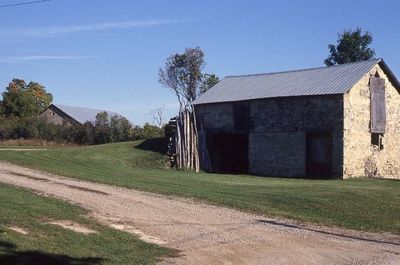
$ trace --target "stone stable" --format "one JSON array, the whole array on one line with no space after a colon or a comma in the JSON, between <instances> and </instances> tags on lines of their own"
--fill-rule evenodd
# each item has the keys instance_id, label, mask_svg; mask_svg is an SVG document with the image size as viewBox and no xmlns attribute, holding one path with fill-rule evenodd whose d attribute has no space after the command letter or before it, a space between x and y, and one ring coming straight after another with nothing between
<instances>
[{"instance_id":1,"label":"stone stable","mask_svg":"<svg viewBox=\"0 0 400 265\"><path fill-rule=\"evenodd\" d=\"M59 104L52 104L46 108L39 116L44 119L48 122L57 125L71 125L84 124L85 122L89 122L94 123L96 120L97 114L105 112L109 118L116 116L123 117L117 113L105 110L93 109L81 107L63 105Z\"/></svg>"},{"instance_id":2,"label":"stone stable","mask_svg":"<svg viewBox=\"0 0 400 265\"><path fill-rule=\"evenodd\" d=\"M207 160L206 170L215 172L244 173L259 175L282 177L340 178L363 177L374 177L400 179L400 88L399 83L382 59L373 61L330 67L271 74L247 76L221 82L204 94L207 100L200 98L195 103L195 110L202 143L202 161ZM294 95L290 94L266 97L243 97L238 94L243 87L249 86L245 93L251 92L252 86L261 87L252 93L261 93L263 88L259 84L263 82L272 83L276 86L283 86L292 75L296 75L294 82L307 83L314 73L317 80L309 85L311 92L320 86L328 93L311 93L303 95ZM221 97L221 89L226 89L228 94L231 87L236 85L233 81L238 82L241 87L236 92L237 100L218 100L217 96ZM383 95L375 104L371 100L371 81L374 78L385 85L376 89ZM377 119L384 131L375 134L371 124L372 119ZM337 86L335 93L331 93L330 83L344 83L343 87ZM283 76L280 81L279 74ZM337 72L342 69L346 71Z\"/></svg>"},{"instance_id":3,"label":"stone stable","mask_svg":"<svg viewBox=\"0 0 400 265\"><path fill-rule=\"evenodd\" d=\"M52 105L51 105L43 111L40 115L40 117L45 119L48 122L57 125L61 125L66 124L70 125L77 124L77 122L71 117L57 108Z\"/></svg>"}]
</instances>

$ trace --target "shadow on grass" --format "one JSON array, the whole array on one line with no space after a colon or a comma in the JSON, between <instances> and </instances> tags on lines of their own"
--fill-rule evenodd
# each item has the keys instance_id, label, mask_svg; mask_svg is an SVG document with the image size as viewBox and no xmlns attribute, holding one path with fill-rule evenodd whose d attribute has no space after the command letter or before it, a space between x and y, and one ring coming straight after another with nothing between
<instances>
[{"instance_id":1,"label":"shadow on grass","mask_svg":"<svg viewBox=\"0 0 400 265\"><path fill-rule=\"evenodd\" d=\"M370 238L366 238L358 236L355 236L343 234L332 232L315 229L309 228L287 223L274 221L270 220L258 220L258 222L273 225L289 228L296 229L318 233L326 235L329 235L344 238L357 240L376 243L390 244L391 245L400 246L400 243L381 240Z\"/></svg>"},{"instance_id":2,"label":"shadow on grass","mask_svg":"<svg viewBox=\"0 0 400 265\"><path fill-rule=\"evenodd\" d=\"M157 138L147 139L138 145L137 144L134 148L140 149L143 150L156 152L162 154L166 154L168 142L166 138L162 137L163 138Z\"/></svg>"},{"instance_id":3,"label":"shadow on grass","mask_svg":"<svg viewBox=\"0 0 400 265\"><path fill-rule=\"evenodd\" d=\"M60 265L95 265L100 264L104 259L96 257L92 257L76 258L65 255L61 255L49 253L38 251L16 251L17 246L11 243L3 241L0 241L0 264L15 265L19 264L42 265L51 265L55 264Z\"/></svg>"}]
</instances>

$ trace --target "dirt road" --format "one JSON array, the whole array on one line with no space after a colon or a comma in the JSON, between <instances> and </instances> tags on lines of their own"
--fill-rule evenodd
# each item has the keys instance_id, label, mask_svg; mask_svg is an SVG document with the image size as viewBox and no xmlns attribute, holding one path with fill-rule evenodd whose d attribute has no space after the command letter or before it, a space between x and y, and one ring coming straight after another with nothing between
<instances>
[{"instance_id":1,"label":"dirt road","mask_svg":"<svg viewBox=\"0 0 400 265\"><path fill-rule=\"evenodd\" d=\"M182 256L175 258L167 258L161 263L166 264L400 264L400 236L372 234L323 227L298 225L284 221L244 213L229 209L196 202L191 200L164 196L145 192L75 180L27 169L6 163L0 162L0 182L28 188L45 195L60 198L78 205L89 210L90 214L101 222L138 235L145 240L181 250Z\"/></svg>"}]
</instances>

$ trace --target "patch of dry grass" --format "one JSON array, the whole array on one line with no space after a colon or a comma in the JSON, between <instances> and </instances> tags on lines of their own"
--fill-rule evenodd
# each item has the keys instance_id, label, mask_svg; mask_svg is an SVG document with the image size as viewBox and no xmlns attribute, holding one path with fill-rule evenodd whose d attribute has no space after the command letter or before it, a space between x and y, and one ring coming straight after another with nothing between
<instances>
[{"instance_id":1,"label":"patch of dry grass","mask_svg":"<svg viewBox=\"0 0 400 265\"><path fill-rule=\"evenodd\" d=\"M62 143L51 141L42 140L36 139L12 139L14 140L10 140L0 141L0 148L1 146L14 147L20 147L18 146L28 147L26 146L34 147L38 146L43 147L75 147L80 145L68 143Z\"/></svg>"},{"instance_id":2,"label":"patch of dry grass","mask_svg":"<svg viewBox=\"0 0 400 265\"><path fill-rule=\"evenodd\" d=\"M137 237L97 223L92 219L88 218L85 210L53 198L43 197L22 189L0 184L0 264L14 265L21 264L39 265L46 264L84 264L88 265L95 264L156 264L162 256L167 256L174 251L144 242Z\"/></svg>"}]
</instances>

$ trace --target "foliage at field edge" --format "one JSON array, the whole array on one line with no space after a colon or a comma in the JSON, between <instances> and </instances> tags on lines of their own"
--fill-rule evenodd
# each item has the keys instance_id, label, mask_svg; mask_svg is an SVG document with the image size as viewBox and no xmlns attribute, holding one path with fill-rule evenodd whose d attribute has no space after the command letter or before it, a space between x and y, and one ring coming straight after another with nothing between
<instances>
[{"instance_id":1,"label":"foliage at field edge","mask_svg":"<svg viewBox=\"0 0 400 265\"><path fill-rule=\"evenodd\" d=\"M71 125L67 124L59 125L54 125L39 117L39 114L44 110L52 103L53 97L41 84L32 81L27 84L23 79L13 79L2 94L2 99L0 102L0 141L20 139L32 139L68 143L91 145L151 138L163 136L163 128L146 123L143 127L137 126L133 126L126 118L116 115L111 117L105 112L98 113L95 122L87 122L83 124L77 124Z\"/></svg>"},{"instance_id":2,"label":"foliage at field edge","mask_svg":"<svg viewBox=\"0 0 400 265\"><path fill-rule=\"evenodd\" d=\"M2 101L0 101L0 114L2 114L6 117L15 117L22 118L31 117L37 115L50 105L53 99L52 94L48 93L43 85L32 81L27 84L24 80L20 79L13 79L6 88L2 95Z\"/></svg>"},{"instance_id":3,"label":"foliage at field edge","mask_svg":"<svg viewBox=\"0 0 400 265\"><path fill-rule=\"evenodd\" d=\"M26 117L22 118L18 117L5 117L0 115L0 141L14 140L19 139L35 139L41 141L51 141L61 143L67 143L87 145L108 143L160 137L164 134L163 129L147 123L142 127L138 126L132 126L124 117L115 116L110 118L102 115L97 119L95 123L87 122L83 124L65 125L57 125L49 123L44 119L37 116Z\"/></svg>"}]
</instances>

